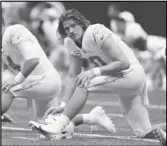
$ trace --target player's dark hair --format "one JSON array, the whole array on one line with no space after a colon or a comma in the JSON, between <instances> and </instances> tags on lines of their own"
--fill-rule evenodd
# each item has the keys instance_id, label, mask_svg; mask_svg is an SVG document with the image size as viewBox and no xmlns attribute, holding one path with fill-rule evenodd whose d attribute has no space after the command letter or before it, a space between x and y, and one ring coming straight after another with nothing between
<instances>
[{"instance_id":1,"label":"player's dark hair","mask_svg":"<svg viewBox=\"0 0 167 146\"><path fill-rule=\"evenodd\" d=\"M59 22L58 31L63 39L64 37L65 39L66 35L63 25L63 22L67 20L72 20L76 22L78 24L84 29L82 30L86 30L89 25L91 24L89 20L82 14L77 10L75 9L70 9L68 10L64 13L63 13L59 19Z\"/></svg>"}]
</instances>

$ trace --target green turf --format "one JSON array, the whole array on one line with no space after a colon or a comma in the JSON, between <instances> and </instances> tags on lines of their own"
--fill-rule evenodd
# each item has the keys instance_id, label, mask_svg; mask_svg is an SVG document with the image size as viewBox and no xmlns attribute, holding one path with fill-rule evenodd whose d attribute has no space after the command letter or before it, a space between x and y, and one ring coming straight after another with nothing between
<instances>
[{"instance_id":1,"label":"green turf","mask_svg":"<svg viewBox=\"0 0 167 146\"><path fill-rule=\"evenodd\" d=\"M67 139L56 141L54 141L38 140L36 134L32 132L28 132L24 131L23 132L15 131L9 131L3 130L2 133L2 145L73 145L77 146L82 145L100 145L98 146L107 145L161 145L157 142L151 142L139 141L133 140L133 138L128 140L122 139L109 138L89 137L75 135L72 139ZM103 135L120 136L134 136L134 135L132 131L129 127L126 122L123 118L115 117L111 117L112 121L116 125L117 131L116 133L110 133L104 129L100 127L96 127L98 128L92 132L91 126L87 125L84 125L77 128L75 130L76 133L99 134ZM19 127L29 128L28 127L28 121L31 120L35 119L35 118L32 111L27 111L25 108L25 102L22 100L15 100L12 104L11 109L7 112L15 119L16 123L17 124L11 124L3 123L2 126ZM153 125L156 124L167 121L166 120L166 110L164 109L149 109L150 118ZM165 92L162 92L156 91L152 93L149 93L149 98L151 102L151 104L158 105L166 105L166 96ZM105 102L109 101L114 102L118 100L113 95L112 97L105 94L91 94L89 98L89 101L95 100L98 103ZM107 106L103 106L107 113L120 114L121 114L119 107ZM87 112L91 110L94 106L93 105L87 104L83 110L82 113ZM24 137L30 139L21 139L18 137Z\"/></svg>"}]
</instances>

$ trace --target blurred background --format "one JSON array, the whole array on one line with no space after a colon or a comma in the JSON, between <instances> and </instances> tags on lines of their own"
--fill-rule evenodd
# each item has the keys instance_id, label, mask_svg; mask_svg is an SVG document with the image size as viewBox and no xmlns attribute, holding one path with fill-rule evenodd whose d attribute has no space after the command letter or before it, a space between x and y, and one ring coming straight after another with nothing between
<instances>
[{"instance_id":1,"label":"blurred background","mask_svg":"<svg viewBox=\"0 0 167 146\"><path fill-rule=\"evenodd\" d=\"M73 8L77 9L82 13L93 23L101 23L108 27L124 41L128 45L132 48L139 60L143 66L147 75L148 85L148 90L151 91L155 89L166 90L166 2L1 2L1 6L3 15L5 19L6 24L10 25L19 23L25 26L36 36L49 59L53 64L60 74L63 80L63 86L64 86L68 70L69 62L69 57L67 49L63 45L63 40L61 40L57 32L58 23L60 15L67 9ZM2 71L4 71L7 77L10 73L4 65ZM83 67L88 68L88 64L86 62Z\"/></svg>"}]
</instances>

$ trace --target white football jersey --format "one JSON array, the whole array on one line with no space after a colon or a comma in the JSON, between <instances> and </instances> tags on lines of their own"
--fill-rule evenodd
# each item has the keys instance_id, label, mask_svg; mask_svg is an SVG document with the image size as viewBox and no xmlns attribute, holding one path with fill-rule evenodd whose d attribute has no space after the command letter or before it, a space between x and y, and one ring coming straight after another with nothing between
<instances>
[{"instance_id":1,"label":"white football jersey","mask_svg":"<svg viewBox=\"0 0 167 146\"><path fill-rule=\"evenodd\" d=\"M2 40L2 58L5 63L10 67L14 74L15 73L16 74L21 70L26 59L37 58L41 59L39 64L34 70L34 71L30 74L35 75L51 70L49 69L54 69L53 66L48 59L40 45L35 37L28 29L23 26L19 24L15 24L17 25L14 25L7 27L3 35Z\"/></svg>"},{"instance_id":2,"label":"white football jersey","mask_svg":"<svg viewBox=\"0 0 167 146\"><path fill-rule=\"evenodd\" d=\"M70 55L72 55L81 58L86 58L92 64L93 64L98 67L99 66L103 66L107 64L112 62L112 61L104 52L102 46L106 39L110 36L118 43L123 52L128 59L130 63L130 65L137 62L138 64L138 61L133 52L125 43L121 41L119 37L118 37L110 30L103 25L101 24L93 24L95 25L90 25L86 30L83 37L82 44L82 49L77 46L76 45L73 41L72 39L68 38L65 39L65 44L69 51Z\"/></svg>"}]
</instances>

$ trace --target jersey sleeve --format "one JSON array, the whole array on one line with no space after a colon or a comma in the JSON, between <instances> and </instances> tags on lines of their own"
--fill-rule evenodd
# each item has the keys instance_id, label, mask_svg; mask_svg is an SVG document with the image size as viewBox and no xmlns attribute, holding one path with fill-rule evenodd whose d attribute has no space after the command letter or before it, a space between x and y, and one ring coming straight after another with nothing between
<instances>
[{"instance_id":1,"label":"jersey sleeve","mask_svg":"<svg viewBox=\"0 0 167 146\"><path fill-rule=\"evenodd\" d=\"M73 40L67 37L66 39L65 37L64 44L68 51L70 55L74 55L75 50L77 50L77 47Z\"/></svg>"},{"instance_id":2,"label":"jersey sleeve","mask_svg":"<svg viewBox=\"0 0 167 146\"><path fill-rule=\"evenodd\" d=\"M99 45L101 48L103 44L107 39L111 34L112 36L112 34L111 30L104 26L105 25L97 24L93 29L92 33L93 41L98 45Z\"/></svg>"},{"instance_id":3,"label":"jersey sleeve","mask_svg":"<svg viewBox=\"0 0 167 146\"><path fill-rule=\"evenodd\" d=\"M36 41L36 39L33 35L28 29L21 25L18 25L11 31L10 36L10 43L15 46L15 47L25 59L28 59L36 57L35 52L34 50L36 46L34 45L34 41Z\"/></svg>"},{"instance_id":4,"label":"jersey sleeve","mask_svg":"<svg viewBox=\"0 0 167 146\"><path fill-rule=\"evenodd\" d=\"M10 37L10 43L13 44L17 45L23 42L29 41L32 40L32 36L33 36L29 30L23 26L21 25L17 25L11 30Z\"/></svg>"}]
</instances>

